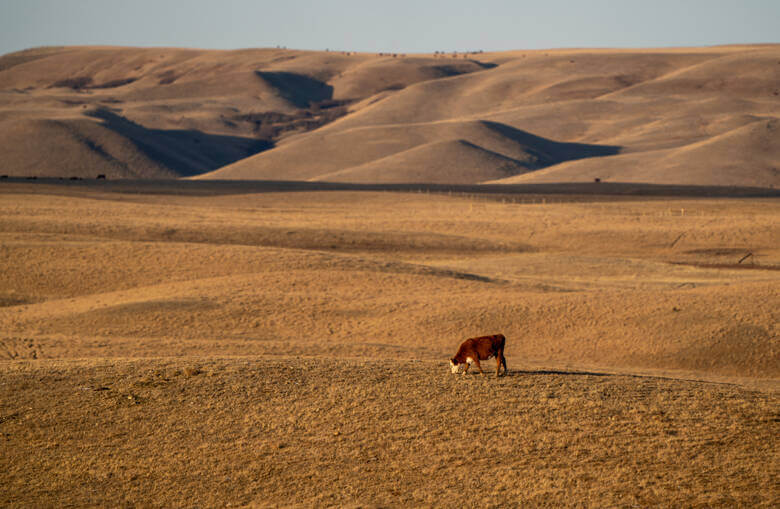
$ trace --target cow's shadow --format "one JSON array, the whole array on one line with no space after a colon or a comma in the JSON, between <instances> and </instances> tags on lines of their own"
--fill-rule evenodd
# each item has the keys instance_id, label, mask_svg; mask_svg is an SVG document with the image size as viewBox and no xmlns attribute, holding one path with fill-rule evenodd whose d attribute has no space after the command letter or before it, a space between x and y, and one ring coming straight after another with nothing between
<instances>
[{"instance_id":1,"label":"cow's shadow","mask_svg":"<svg viewBox=\"0 0 780 509\"><path fill-rule=\"evenodd\" d=\"M537 375L573 376L596 376L600 377L611 376L615 376L615 374L611 373L588 371L574 370L550 369L517 369L515 370L508 370L508 372L505 376Z\"/></svg>"},{"instance_id":2,"label":"cow's shadow","mask_svg":"<svg viewBox=\"0 0 780 509\"><path fill-rule=\"evenodd\" d=\"M738 385L732 382L725 382L699 379L691 377L686 377L647 373L598 372L599 371L556 369L542 368L540 369L523 369L509 370L507 374L500 377L514 377L534 375L585 377L605 377L642 379L669 380L724 385ZM495 371L492 376L495 377Z\"/></svg>"},{"instance_id":3,"label":"cow's shadow","mask_svg":"<svg viewBox=\"0 0 780 509\"><path fill-rule=\"evenodd\" d=\"M502 371L499 378L535 375L564 376L584 376L605 377L620 376L614 373L574 370L550 369L516 369L514 370L508 370L506 374ZM480 372L473 368L464 375L461 371L457 376L480 376ZM485 378L491 378L495 379L496 375L494 370L483 370ZM637 376L635 375L625 375L628 376Z\"/></svg>"}]
</instances>

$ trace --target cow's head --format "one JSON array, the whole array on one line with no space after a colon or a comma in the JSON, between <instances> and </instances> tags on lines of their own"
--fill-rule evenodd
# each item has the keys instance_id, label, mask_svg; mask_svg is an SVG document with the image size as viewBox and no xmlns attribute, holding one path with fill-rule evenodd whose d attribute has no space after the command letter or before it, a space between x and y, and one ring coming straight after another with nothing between
<instances>
[{"instance_id":1,"label":"cow's head","mask_svg":"<svg viewBox=\"0 0 780 509\"><path fill-rule=\"evenodd\" d=\"M450 365L451 373L456 374L459 372L459 364L455 361L454 357L453 359L451 359L449 363Z\"/></svg>"}]
</instances>

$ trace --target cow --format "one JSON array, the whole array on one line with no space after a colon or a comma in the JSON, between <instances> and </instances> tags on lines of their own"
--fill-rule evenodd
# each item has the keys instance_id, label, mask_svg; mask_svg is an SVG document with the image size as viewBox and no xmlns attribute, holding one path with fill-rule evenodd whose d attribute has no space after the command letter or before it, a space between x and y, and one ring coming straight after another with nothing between
<instances>
[{"instance_id":1,"label":"cow","mask_svg":"<svg viewBox=\"0 0 780 509\"><path fill-rule=\"evenodd\" d=\"M508 373L504 352L506 337L502 334L491 335L467 339L460 346L456 354L450 361L450 367L453 374L458 373L461 364L465 364L464 375L466 374L471 364L474 363L481 374L485 376L480 364L480 360L485 360L495 357L497 362L496 377L500 376L500 369L503 364L504 376Z\"/></svg>"}]
</instances>

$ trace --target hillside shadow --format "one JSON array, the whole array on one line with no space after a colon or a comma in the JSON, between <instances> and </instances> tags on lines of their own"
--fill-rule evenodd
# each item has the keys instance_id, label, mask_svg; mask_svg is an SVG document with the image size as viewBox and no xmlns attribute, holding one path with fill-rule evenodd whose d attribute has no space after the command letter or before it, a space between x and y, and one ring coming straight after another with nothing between
<instances>
[{"instance_id":1,"label":"hillside shadow","mask_svg":"<svg viewBox=\"0 0 780 509\"><path fill-rule=\"evenodd\" d=\"M536 163L531 165L522 163L530 169L540 169L567 161L596 157L601 157L619 154L622 148L621 146L558 142L544 138L499 122L483 121L483 125L497 133L522 145L525 151L536 158Z\"/></svg>"},{"instance_id":2,"label":"hillside shadow","mask_svg":"<svg viewBox=\"0 0 780 509\"><path fill-rule=\"evenodd\" d=\"M268 140L222 135L213 135L194 130L172 130L150 129L135 123L105 108L101 108L86 114L102 121L102 125L131 141L142 153L155 162L167 168L179 176L193 176L215 170L223 166L272 148L274 144ZM92 149L99 150L100 146Z\"/></svg>"},{"instance_id":3,"label":"hillside shadow","mask_svg":"<svg viewBox=\"0 0 780 509\"><path fill-rule=\"evenodd\" d=\"M477 65L483 69L492 69L498 67L498 64L491 62L485 62L472 59L469 59L469 61Z\"/></svg>"},{"instance_id":4,"label":"hillside shadow","mask_svg":"<svg viewBox=\"0 0 780 509\"><path fill-rule=\"evenodd\" d=\"M254 71L258 77L277 90L282 97L297 107L303 109L311 107L316 103L332 99L333 95L333 87L313 78L300 74L288 72L281 72L259 71Z\"/></svg>"}]
</instances>

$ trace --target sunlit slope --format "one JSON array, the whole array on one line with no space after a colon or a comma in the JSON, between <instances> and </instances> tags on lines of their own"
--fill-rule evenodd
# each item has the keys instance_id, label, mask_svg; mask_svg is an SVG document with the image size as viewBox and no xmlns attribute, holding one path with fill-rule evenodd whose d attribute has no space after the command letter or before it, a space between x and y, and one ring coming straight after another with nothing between
<instances>
[{"instance_id":1,"label":"sunlit slope","mask_svg":"<svg viewBox=\"0 0 780 509\"><path fill-rule=\"evenodd\" d=\"M485 180L490 174L499 179L509 175L515 175L528 169L526 163L492 152L462 139L456 139L426 144L357 166L329 174L318 176L317 180L360 182L367 183L377 182L386 183L425 182L465 184Z\"/></svg>"},{"instance_id":2,"label":"sunlit slope","mask_svg":"<svg viewBox=\"0 0 780 509\"><path fill-rule=\"evenodd\" d=\"M745 186L767 187L776 186L780 171L780 121L776 119L758 119L744 126L676 148L630 153L603 159L590 159L567 162L529 174L520 175L496 181L502 183L582 182L597 179L625 182L648 182L658 175L666 175L677 184L697 185L702 182L726 186L738 182Z\"/></svg>"}]
</instances>

